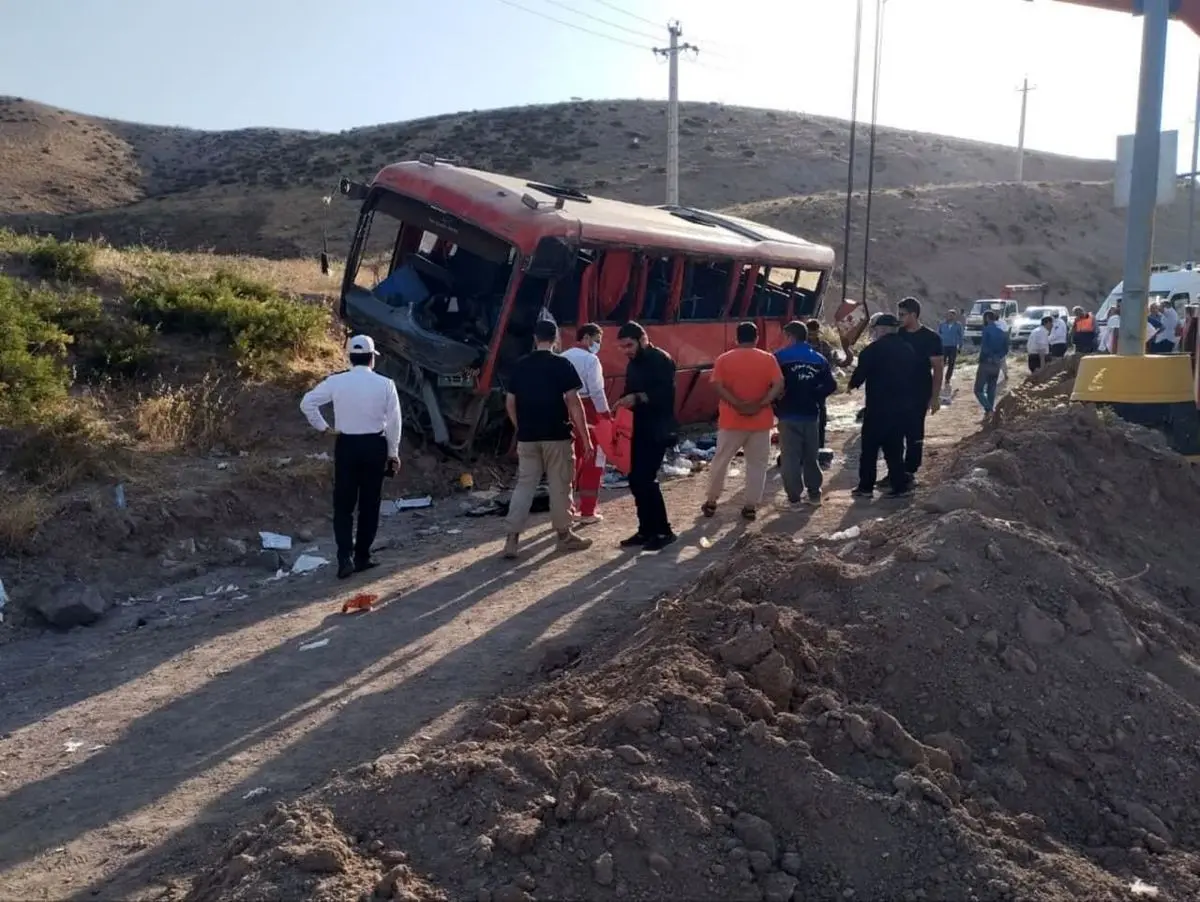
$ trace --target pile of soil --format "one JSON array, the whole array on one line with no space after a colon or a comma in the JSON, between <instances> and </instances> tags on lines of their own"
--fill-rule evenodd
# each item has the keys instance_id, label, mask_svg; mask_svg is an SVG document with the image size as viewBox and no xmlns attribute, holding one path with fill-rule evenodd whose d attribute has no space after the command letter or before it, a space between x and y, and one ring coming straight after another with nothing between
<instances>
[{"instance_id":1,"label":"pile of soil","mask_svg":"<svg viewBox=\"0 0 1200 902\"><path fill-rule=\"evenodd\" d=\"M1073 407L1030 412L960 445L946 462L944 476L909 509L865 526L854 538L800 543L788 536L751 536L678 596L661 598L617 651L564 649L546 661L546 680L524 696L493 702L474 723L470 737L424 755L386 755L275 811L237 836L187 897L192 901L458 899L505 902L535 899L924 900L1183 900L1200 898L1200 667L1200 603L1191 560L1200 537L1200 481L1186 463L1105 423L1091 410Z\"/></svg>"},{"instance_id":2,"label":"pile of soil","mask_svg":"<svg viewBox=\"0 0 1200 902\"><path fill-rule=\"evenodd\" d=\"M1069 403L1073 388L1080 358L1074 354L1068 357L1052 360L1036 372L1030 374L1014 389L1006 393L997 404L994 418L988 426L993 429L1003 426L1035 411L1052 409Z\"/></svg>"}]
</instances>

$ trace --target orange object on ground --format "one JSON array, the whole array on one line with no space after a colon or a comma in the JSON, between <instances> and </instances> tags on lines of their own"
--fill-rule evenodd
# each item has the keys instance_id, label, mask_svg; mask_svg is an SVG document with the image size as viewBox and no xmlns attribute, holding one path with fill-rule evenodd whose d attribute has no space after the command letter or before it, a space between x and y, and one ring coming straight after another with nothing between
<instances>
[{"instance_id":1,"label":"orange object on ground","mask_svg":"<svg viewBox=\"0 0 1200 902\"><path fill-rule=\"evenodd\" d=\"M341 612L346 613L353 611L368 611L372 610L372 606L379 598L378 594L360 593L345 602L342 607Z\"/></svg>"},{"instance_id":2,"label":"orange object on ground","mask_svg":"<svg viewBox=\"0 0 1200 902\"><path fill-rule=\"evenodd\" d=\"M593 453L585 454L582 445L582 437L576 434L574 438L575 469L574 484L579 512L582 517L594 516L597 508L599 492L603 477L604 453L598 444L594 427L603 417L597 412L591 399L581 399L593 445Z\"/></svg>"},{"instance_id":3,"label":"orange object on ground","mask_svg":"<svg viewBox=\"0 0 1200 902\"><path fill-rule=\"evenodd\" d=\"M624 475L629 475L632 463L633 414L631 410L623 408L616 411L612 419L600 419L593 428L596 445L603 451L608 462Z\"/></svg>"}]
</instances>

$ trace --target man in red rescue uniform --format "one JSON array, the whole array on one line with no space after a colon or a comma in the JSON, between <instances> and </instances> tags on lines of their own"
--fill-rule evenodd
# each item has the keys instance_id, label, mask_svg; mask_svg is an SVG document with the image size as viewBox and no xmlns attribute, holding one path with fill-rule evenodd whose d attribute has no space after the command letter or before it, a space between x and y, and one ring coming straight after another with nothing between
<instances>
[{"instance_id":1,"label":"man in red rescue uniform","mask_svg":"<svg viewBox=\"0 0 1200 902\"><path fill-rule=\"evenodd\" d=\"M576 343L562 352L562 356L568 359L575 369L583 386L579 392L589 429L592 433L594 453L589 455L584 452L581 435L575 435L575 488L580 526L599 522L603 517L597 512L598 498L605 466L604 452L596 445L593 427L599 419L611 416L605 393L603 370L598 356L603 336L601 327L594 323L585 323L576 329Z\"/></svg>"}]
</instances>

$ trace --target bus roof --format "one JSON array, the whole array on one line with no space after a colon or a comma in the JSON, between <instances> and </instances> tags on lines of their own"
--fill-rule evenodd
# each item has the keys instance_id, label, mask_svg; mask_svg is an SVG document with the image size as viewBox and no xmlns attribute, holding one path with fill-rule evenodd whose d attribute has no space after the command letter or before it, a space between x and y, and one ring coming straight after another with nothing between
<instances>
[{"instance_id":1,"label":"bus roof","mask_svg":"<svg viewBox=\"0 0 1200 902\"><path fill-rule=\"evenodd\" d=\"M731 216L688 208L654 207L600 198L512 177L440 162L408 161L389 165L379 172L372 185L443 209L510 242L528 255L542 237L553 236L580 240L585 246L590 245L684 251L700 257L730 258L780 267L833 268L834 250L776 229ZM538 202L536 210L526 205L523 199L526 194Z\"/></svg>"}]
</instances>

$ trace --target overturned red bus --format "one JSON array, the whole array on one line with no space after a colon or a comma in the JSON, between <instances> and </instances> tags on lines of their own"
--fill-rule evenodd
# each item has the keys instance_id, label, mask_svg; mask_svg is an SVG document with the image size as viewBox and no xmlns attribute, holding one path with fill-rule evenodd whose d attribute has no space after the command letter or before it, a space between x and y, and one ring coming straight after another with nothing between
<instances>
[{"instance_id":1,"label":"overturned red bus","mask_svg":"<svg viewBox=\"0 0 1200 902\"><path fill-rule=\"evenodd\" d=\"M601 353L610 397L620 393L626 361L616 351L615 327L635 319L678 364L677 413L681 425L713 419L717 400L708 378L715 357L733 345L735 323L749 318L758 322L764 348L781 345L781 326L790 319L817 316L834 261L834 251L777 230L727 215L680 207L650 207L592 197L579 191L466 168L432 157L389 165L368 186L343 180L341 193L363 204L345 267L340 314L350 329L373 336L381 353L380 371L394 377L405 407L406 427L457 453L501 447L510 438L502 401L505 378L514 362L531 349L533 324L547 311L560 326L563 344L572 343L576 324L595 320L608 334Z\"/></svg>"}]
</instances>

